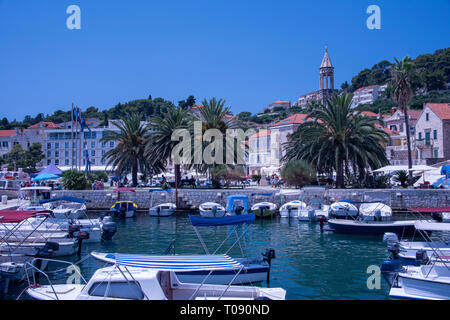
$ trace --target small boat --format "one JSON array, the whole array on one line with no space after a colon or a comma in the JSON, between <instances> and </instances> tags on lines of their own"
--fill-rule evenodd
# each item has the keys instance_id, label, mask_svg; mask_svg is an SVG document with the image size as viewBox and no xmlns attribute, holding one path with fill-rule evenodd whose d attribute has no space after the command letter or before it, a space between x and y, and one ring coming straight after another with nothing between
<instances>
[{"instance_id":1,"label":"small boat","mask_svg":"<svg viewBox=\"0 0 450 320\"><path fill-rule=\"evenodd\" d=\"M393 280L392 286L389 293L390 297L396 298L409 299L434 300L450 300L450 264L446 263L434 263L434 264L415 266L405 266L402 269Z\"/></svg>"},{"instance_id":2,"label":"small boat","mask_svg":"<svg viewBox=\"0 0 450 320\"><path fill-rule=\"evenodd\" d=\"M447 207L441 207L421 208L414 208L408 209L408 210L419 213L420 214L424 213L431 214L431 217L435 220L439 222L448 223L450 223L450 206L445 206Z\"/></svg>"},{"instance_id":3,"label":"small boat","mask_svg":"<svg viewBox=\"0 0 450 320\"><path fill-rule=\"evenodd\" d=\"M369 221L390 221L392 217L392 208L380 202L368 202L366 203L362 203L359 208L359 215L362 220Z\"/></svg>"},{"instance_id":4,"label":"small boat","mask_svg":"<svg viewBox=\"0 0 450 320\"><path fill-rule=\"evenodd\" d=\"M118 193L117 194L117 200L113 206L112 205L111 210L116 218L130 218L134 217L137 206L133 201L128 200L126 201L120 200L120 196L122 192L135 192L135 189L131 188L130 188L120 187L122 188L117 188L113 190Z\"/></svg>"},{"instance_id":5,"label":"small boat","mask_svg":"<svg viewBox=\"0 0 450 320\"><path fill-rule=\"evenodd\" d=\"M224 216L226 212L225 208L221 205L217 203L211 202L205 202L200 205L199 208L200 215L203 217L209 218L216 217L222 217Z\"/></svg>"},{"instance_id":6,"label":"small boat","mask_svg":"<svg viewBox=\"0 0 450 320\"><path fill-rule=\"evenodd\" d=\"M86 204L87 200L79 198L67 196L60 197L49 199L40 200L39 203L48 209L52 210L55 218L64 219L78 219L86 214L87 209Z\"/></svg>"},{"instance_id":7,"label":"small boat","mask_svg":"<svg viewBox=\"0 0 450 320\"><path fill-rule=\"evenodd\" d=\"M176 210L176 205L172 203L162 203L164 204L160 204L149 209L149 216L165 217L170 216L174 214Z\"/></svg>"},{"instance_id":8,"label":"small boat","mask_svg":"<svg viewBox=\"0 0 450 320\"><path fill-rule=\"evenodd\" d=\"M244 195L232 195L227 197L227 200L226 213L228 216L239 215L247 214L249 213L248 200L248 196Z\"/></svg>"},{"instance_id":9,"label":"small boat","mask_svg":"<svg viewBox=\"0 0 450 320\"><path fill-rule=\"evenodd\" d=\"M328 228L325 230L341 234L368 235L382 235L388 232L395 233L400 236L413 236L416 232L415 225L415 221L390 221L372 222L360 220L334 219L329 219L328 222Z\"/></svg>"},{"instance_id":10,"label":"small boat","mask_svg":"<svg viewBox=\"0 0 450 320\"><path fill-rule=\"evenodd\" d=\"M336 202L331 204L329 210L329 217L332 219L355 219L358 215L358 209L355 205L350 202L354 202L350 200L344 200L342 201Z\"/></svg>"},{"instance_id":11,"label":"small boat","mask_svg":"<svg viewBox=\"0 0 450 320\"><path fill-rule=\"evenodd\" d=\"M161 217L165 217L173 215L175 213L177 206L173 203L164 203L154 206L153 205L153 193L155 192L167 192L167 194L169 194L173 191L170 189L150 189L149 191L151 195L150 201L150 205L149 214L151 216ZM166 193L164 193L161 195L165 197Z\"/></svg>"},{"instance_id":12,"label":"small boat","mask_svg":"<svg viewBox=\"0 0 450 320\"><path fill-rule=\"evenodd\" d=\"M137 206L133 201L116 201L114 205L111 208L111 210L116 218L130 218L134 217Z\"/></svg>"},{"instance_id":13,"label":"small boat","mask_svg":"<svg viewBox=\"0 0 450 320\"><path fill-rule=\"evenodd\" d=\"M299 212L307 207L306 203L302 201L298 200L288 202L280 207L280 216L284 218L296 218L299 216Z\"/></svg>"},{"instance_id":14,"label":"small boat","mask_svg":"<svg viewBox=\"0 0 450 320\"><path fill-rule=\"evenodd\" d=\"M329 207L328 205L324 205L322 199L318 198L319 197L314 197L311 201L309 205L305 208L300 209L299 212L298 217L299 221L308 222L316 222L321 218L328 219Z\"/></svg>"},{"instance_id":15,"label":"small boat","mask_svg":"<svg viewBox=\"0 0 450 320\"><path fill-rule=\"evenodd\" d=\"M74 268L84 283L80 284L71 284L73 283L40 285L31 282L34 278L28 277L29 286L26 293L33 298L39 300L146 300L219 300L223 299L230 300L284 300L286 292L283 288L265 288L250 286L219 285L191 283L183 283L179 279L176 273L197 271L234 270L236 276L242 271L243 267L240 263L226 255L182 256L135 256L123 254L117 254L114 266L98 269L87 282L78 271Z\"/></svg>"},{"instance_id":16,"label":"small boat","mask_svg":"<svg viewBox=\"0 0 450 320\"><path fill-rule=\"evenodd\" d=\"M264 218L267 217L271 217L275 214L277 209L277 205L273 203L269 202L261 202L254 204L251 208L251 212L255 214L256 217Z\"/></svg>"}]
</instances>

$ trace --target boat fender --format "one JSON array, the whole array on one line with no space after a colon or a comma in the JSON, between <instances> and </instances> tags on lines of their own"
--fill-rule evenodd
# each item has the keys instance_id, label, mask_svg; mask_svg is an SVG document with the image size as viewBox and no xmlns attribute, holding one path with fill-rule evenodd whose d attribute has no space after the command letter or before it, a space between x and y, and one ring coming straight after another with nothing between
<instances>
[{"instance_id":1,"label":"boat fender","mask_svg":"<svg viewBox=\"0 0 450 320\"><path fill-rule=\"evenodd\" d=\"M102 226L102 240L109 241L111 241L113 237L117 231L117 224L114 222L110 221L108 222L104 222Z\"/></svg>"},{"instance_id":2,"label":"boat fender","mask_svg":"<svg viewBox=\"0 0 450 320\"><path fill-rule=\"evenodd\" d=\"M426 250L421 249L416 251L416 263L417 261L420 265L424 265L428 263L429 261L429 259Z\"/></svg>"}]
</instances>

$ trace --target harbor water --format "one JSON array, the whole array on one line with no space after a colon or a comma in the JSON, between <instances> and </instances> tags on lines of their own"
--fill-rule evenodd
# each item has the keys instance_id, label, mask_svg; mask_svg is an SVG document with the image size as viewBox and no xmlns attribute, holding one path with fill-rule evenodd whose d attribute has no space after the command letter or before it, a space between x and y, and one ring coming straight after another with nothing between
<instances>
[{"instance_id":1,"label":"harbor water","mask_svg":"<svg viewBox=\"0 0 450 320\"><path fill-rule=\"evenodd\" d=\"M272 262L272 266L269 283L265 282L258 284L259 286L282 287L287 291L286 299L388 299L388 286L384 280L380 278L380 288L376 288L377 281L373 281L373 271L368 273L369 266L379 266L387 256L386 246L381 237L338 235L325 231L321 234L319 225L300 222L296 219L272 218L274 219L256 219L247 232L242 242L243 250L249 257L259 256L268 248L274 248L277 256ZM64 259L73 262L86 258L79 266L84 277L88 279L96 269L103 267L104 263L86 257L91 251L145 254L164 254L170 243L175 240L175 254L203 254L204 251L186 214L162 218L150 217L144 213L138 213L135 218L118 220L118 231L112 242L94 243L83 244L82 257L69 257ZM202 227L198 229L211 253L220 245L232 229L231 225L218 227ZM15 299L24 288L26 284L12 285L7 295L2 295L1 299ZM228 254L233 257L242 257L241 248L237 245ZM218 253L224 253L234 242L232 236ZM244 226L239 226L238 231L243 231Z\"/></svg>"}]
</instances>

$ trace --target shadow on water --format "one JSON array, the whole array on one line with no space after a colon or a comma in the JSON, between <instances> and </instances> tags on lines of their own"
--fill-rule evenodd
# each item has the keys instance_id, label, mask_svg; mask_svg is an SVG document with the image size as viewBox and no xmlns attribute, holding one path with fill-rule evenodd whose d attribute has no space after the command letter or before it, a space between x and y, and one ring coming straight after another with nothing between
<instances>
[{"instance_id":1,"label":"shadow on water","mask_svg":"<svg viewBox=\"0 0 450 320\"><path fill-rule=\"evenodd\" d=\"M295 219L287 219L274 218L270 219L256 219L254 224L250 227L242 242L248 257L260 256L268 247L276 249L276 257L272 262L271 279L270 284L263 282L260 286L283 287L287 292L287 299L388 299L388 288L385 282L381 280L381 289L368 290L366 282L370 275L366 271L371 264L379 266L386 257L386 247L379 237L368 237L337 235L329 232L320 232L319 224L302 223ZM83 258L93 251L150 254L163 254L171 242L175 240L175 254L200 254L205 253L186 214L159 218L138 213L135 218L118 220L118 231L112 242L85 244L83 248ZM216 249L232 229L229 225L219 227L204 227L198 229L211 253ZM87 279L99 268L104 267L104 263L89 258L80 264L82 274ZM4 299L15 299L24 287L16 285ZM230 236L219 253L224 253L233 243L235 238ZM235 246L229 253L231 257L241 257L240 246ZM77 256L65 258L65 260L74 262L80 260ZM237 231L242 233L244 226L240 226Z\"/></svg>"}]
</instances>

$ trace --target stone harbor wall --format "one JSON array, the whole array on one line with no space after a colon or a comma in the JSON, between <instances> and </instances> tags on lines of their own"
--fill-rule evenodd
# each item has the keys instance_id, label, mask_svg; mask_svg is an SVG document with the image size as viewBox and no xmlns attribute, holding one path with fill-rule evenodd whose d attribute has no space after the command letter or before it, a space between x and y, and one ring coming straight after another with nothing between
<instances>
[{"instance_id":1,"label":"stone harbor wall","mask_svg":"<svg viewBox=\"0 0 450 320\"><path fill-rule=\"evenodd\" d=\"M316 196L323 199L324 203L330 203L346 199L358 201L380 201L398 210L409 208L433 207L450 206L450 190L446 189L429 190L425 189L336 189L326 190L322 188L306 188L302 190L282 190L280 195L280 189L268 189L264 190L247 188L247 189L204 190L186 189L178 190L179 204L179 209L197 209L202 202L216 202L225 206L228 195L247 195L249 199L249 205L264 201L269 201L279 205L297 199L308 203ZM87 204L89 209L109 209L117 199L118 194L110 190L93 191L87 190L85 191L52 191L52 197L67 195L82 198L89 200ZM134 192L120 192L120 200L132 200L137 204L139 209L146 210L152 205L168 202L175 202L175 189L170 193L164 191L150 192L146 190L138 190ZM268 196L254 195L256 193L272 193Z\"/></svg>"}]
</instances>

